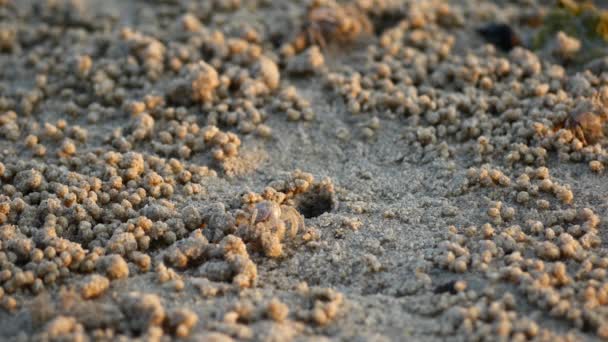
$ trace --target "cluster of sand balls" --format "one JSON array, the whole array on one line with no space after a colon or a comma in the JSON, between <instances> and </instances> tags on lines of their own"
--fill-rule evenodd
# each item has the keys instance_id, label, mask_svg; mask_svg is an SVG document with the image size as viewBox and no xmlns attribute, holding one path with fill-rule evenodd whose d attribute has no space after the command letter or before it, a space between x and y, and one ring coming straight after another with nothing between
<instances>
[{"instance_id":1,"label":"cluster of sand balls","mask_svg":"<svg viewBox=\"0 0 608 342\"><path fill-rule=\"evenodd\" d=\"M295 87L287 87L280 92L278 99L274 100L273 106L275 110L279 110L286 113L287 119L290 121L300 121L298 120L310 121L315 118L315 114L311 106L310 102L299 95Z\"/></svg>"},{"instance_id":2,"label":"cluster of sand balls","mask_svg":"<svg viewBox=\"0 0 608 342\"><path fill-rule=\"evenodd\" d=\"M39 292L78 274L89 274L76 288L84 300L103 297L113 281L154 270L159 283L169 283L175 290L182 291L185 284L179 272L194 268L194 274L212 281L232 283L239 289L254 286L258 271L247 250L269 257L278 257L284 254L283 239L292 238L303 229L303 217L291 203L303 196L330 195L334 192L330 181L315 182L311 174L296 172L287 180L276 183L285 193L269 187L260 194L250 193L242 197L242 208L229 210L221 203L200 206L194 203L177 210L171 200L180 203L184 197L193 198L192 188L204 180L199 173L197 180L182 175L185 171L180 163L144 157L140 154L111 152L96 164L91 161L90 168L104 170L99 178L64 172L58 168L39 171L20 161L2 166L3 189L12 191L13 201L7 195L2 207L4 224L1 237L3 262L2 283L3 306L10 311L16 309L18 304L12 294L16 292ZM193 313L179 311L173 314L161 314L156 318L143 315L142 322L134 321L128 331L152 336L167 333L185 337L198 320ZM90 329L79 320L69 315L61 315L46 323L42 335L52 337L84 334ZM300 313L300 320L326 324L337 314L342 297L338 294L316 301L311 313ZM143 312L163 312L162 306L148 307L159 299L143 293L135 299L122 301L122 311L127 315L139 315L134 310ZM283 320L284 305L271 305L270 316L277 321ZM150 245L160 243L166 246L161 253L149 253ZM28 227L27 222L33 225L41 214L44 219L41 230ZM175 184L174 191L161 190L163 184ZM82 184L90 184L89 193L76 191L85 188ZM107 172L109 165L114 165L115 173Z\"/></svg>"},{"instance_id":3,"label":"cluster of sand balls","mask_svg":"<svg viewBox=\"0 0 608 342\"><path fill-rule=\"evenodd\" d=\"M519 341L537 340L542 341L575 341L581 338L577 334L571 333L561 336L554 333L547 329L540 326L529 317L520 315L516 309L518 304L513 294L506 292L501 296L490 290L478 297L475 293L469 293L470 299L464 293L458 300L467 301L466 305L456 305L447 310L443 321L446 333L452 333L456 331L463 333L468 339L476 341L489 341L498 339L502 340Z\"/></svg>"},{"instance_id":4,"label":"cluster of sand balls","mask_svg":"<svg viewBox=\"0 0 608 342\"><path fill-rule=\"evenodd\" d=\"M312 1L302 12L302 23L287 40L276 42L264 28L244 25L234 31L224 15L244 8L239 0L156 2L153 9L132 14L135 27L122 27L120 15L91 15L82 1L41 1L30 8L0 0L0 54L9 56L12 66L0 72L0 307L15 313L24 298L61 290L56 309L33 309L37 340L138 337L147 340L189 336L202 323L195 311L167 306L159 295L141 292L111 293L116 283L131 277L146 277L182 293L192 284L207 299L231 291L244 296L257 286L259 261L278 262L289 255L298 243L319 239L319 232L304 225L304 218L317 217L338 207L333 182L298 171L260 191L221 199L207 194L209 184L228 174L234 162L240 160L244 135L272 136L270 119L274 116L292 121L312 121L317 119L310 100L289 83L289 79L319 77L343 99L349 112L365 117L358 125L364 138L376 137L387 119L404 119L403 135L423 162L457 156L468 168L462 196L488 195L480 224L449 228L446 239L438 245L432 263L461 277L481 278L487 289L472 291L465 280L455 281L449 293L439 295L448 330L458 330L471 339L549 340L559 338L517 309L520 301L575 328L608 338L606 255L597 249L602 245L599 213L578 204L571 186L549 174L551 159L586 163L593 172L602 173L608 158L602 143L608 96L608 77L590 72L573 74L519 46L505 54L489 44L474 49L458 44L455 32L468 26L460 9L438 1L358 0L343 5L333 1ZM292 320L324 326L336 321L346 300L339 291L299 285L299 307L292 307L280 298L266 298L255 305L240 299L226 312L210 333L196 337L220 340L258 338L246 324L269 320L295 331L305 330ZM365 64L334 71L335 56L326 57L323 42L338 48L374 32L378 34L362 52ZM580 48L580 43L561 32L553 53L568 61ZM416 281L396 291L406 293L429 289L430 276L419 271ZM365 264L376 273L384 266L371 254ZM499 285L516 294L493 295ZM248 7L267 5L267 1L246 1ZM361 221L344 222L355 230Z\"/></svg>"},{"instance_id":5,"label":"cluster of sand balls","mask_svg":"<svg viewBox=\"0 0 608 342\"><path fill-rule=\"evenodd\" d=\"M454 36L449 29L459 21L445 21L436 11L446 11L456 18L458 14L445 5L426 12L419 10L420 4L411 4L411 8L397 24L383 32L377 43L370 46L367 53L367 62L364 66L326 74L326 85L342 96L350 112L389 116L396 114L407 117L406 135L413 145L435 145L454 140L462 142L477 141L475 162L480 162L503 154L510 164L545 165L550 152L556 151L562 161L588 162L594 172L600 172L605 162L605 150L598 144L603 136L602 127L605 120L608 88L605 77L588 72L579 73L569 76L562 65L543 62L534 53L518 47L505 54L492 45L485 45L462 54L453 52Z\"/></svg>"},{"instance_id":6,"label":"cluster of sand balls","mask_svg":"<svg viewBox=\"0 0 608 342\"><path fill-rule=\"evenodd\" d=\"M69 172L64 168L19 160L6 159L0 168L3 185L2 206L3 255L6 263L3 285L6 292L11 293L20 288L31 287L33 291L38 291L73 272L91 272L96 269L114 279L128 276L129 271L125 257L145 271L150 267L149 256L143 254L154 240L159 239L171 243L188 232L183 221L169 218L178 214L173 205L166 201L174 196L192 196L203 192L202 181L211 175L209 169L196 166L188 167L176 160L170 162L153 157L146 162L141 154L131 152L124 154L110 152L98 157L93 154L88 160L88 176L78 173Z\"/></svg>"},{"instance_id":7,"label":"cluster of sand balls","mask_svg":"<svg viewBox=\"0 0 608 342\"><path fill-rule=\"evenodd\" d=\"M165 262L178 269L185 269L194 265L201 265L196 272L197 274L213 281L231 282L239 287L252 287L257 277L257 269L255 264L250 258L243 240L233 235L229 235L225 237L217 244L209 243L200 230L194 230L189 238L178 241L167 249L162 254L160 263Z\"/></svg>"},{"instance_id":8,"label":"cluster of sand balls","mask_svg":"<svg viewBox=\"0 0 608 342\"><path fill-rule=\"evenodd\" d=\"M283 113L291 120L312 120L314 115L307 100L297 96L286 82L281 82L281 73L274 52L267 49L254 39L245 39L226 36L223 32L208 27L192 13L187 12L180 17L166 23L170 29L166 31L141 32L130 27L120 30L118 43L106 46L101 43L115 37L104 31L95 31L91 36L95 40L90 42L79 36L74 37L74 44L90 44L106 52L102 54L82 53L62 42L63 53L73 54L69 63L59 63L65 57L58 52L45 49L23 51L39 77L32 90L10 93L0 103L3 112L0 126L3 136L14 140L22 134L23 124L11 113L24 112L29 114L48 103L55 96L68 100L61 109L75 118L85 115L90 123L99 123L126 118L125 110L133 115L127 129L113 132L108 138L115 148L124 151L135 147L136 142L154 141L155 153L189 158L201 149L197 134L202 126L237 127L240 134L255 132L264 137L271 135L271 128L264 124L269 111ZM43 2L35 13L50 18L58 14L54 11L78 12L77 8L56 6ZM225 149L221 136L217 139L222 148L213 150L213 157L219 160L236 155L236 148L229 144ZM31 32L32 39L43 39L57 23L51 22L41 30ZM78 142L65 141L65 154L78 153ZM40 147L33 137L29 142L40 156L44 155L44 143ZM52 69L46 62L55 60L58 66ZM157 19L164 23L168 18L163 15ZM238 146L238 139L230 137L233 144ZM151 89L148 93L141 93L140 89Z\"/></svg>"},{"instance_id":9,"label":"cluster of sand balls","mask_svg":"<svg viewBox=\"0 0 608 342\"><path fill-rule=\"evenodd\" d=\"M513 284L520 295L518 300L523 300L551 316L569 321L578 329L592 329L599 337L606 338L606 326L608 319L601 307L604 297L605 255L598 249L602 239L599 233L600 217L590 208L576 208L576 201L571 190L553 179L546 167L528 168L513 180L497 169L469 169L469 191L493 191L512 204L506 204L500 201L491 201L487 210L487 222L480 226L450 227L447 240L440 244L435 261L438 266L457 273L473 272L482 275L492 282L503 282ZM515 328L519 318L509 318L504 322L509 328L498 326L486 328L487 320L459 315L459 321L470 336L478 336L488 329L505 330L501 335L522 340L536 338L527 334L521 335ZM468 301L463 306L477 307L479 303ZM488 306L499 305L494 302L488 302ZM459 310L465 310L458 304ZM488 301L487 295L483 300Z\"/></svg>"},{"instance_id":10,"label":"cluster of sand balls","mask_svg":"<svg viewBox=\"0 0 608 342\"><path fill-rule=\"evenodd\" d=\"M35 79L22 89L13 87L6 72L0 72L0 137L3 150L0 165L0 306L10 312L29 308L36 331L30 337L37 340L108 340L133 337L155 341L167 336L186 337L201 323L197 313L185 308L170 308L159 295L146 292L115 293L115 286L129 278L150 279L177 293L187 291L192 277L206 280L200 292L213 297L220 291L240 291L257 286L259 260L285 257L296 244L320 238L317 231L304 227L304 217L317 216L337 205L331 180L315 181L311 174L297 172L258 193L249 193L236 200L237 206L209 198L206 185L227 173L226 165L240 158L241 137L250 133L269 138L273 131L265 123L272 114L293 121L316 119L310 101L280 77L283 69L298 75L319 71L325 65L321 51L315 46L288 61L258 38L263 33L252 30L237 38L215 28L208 15L208 8L229 12L240 8L239 1L194 2L172 6L158 5L158 13L152 18L144 11L137 20L156 24L110 30L118 19L109 14L93 18L85 3L59 0L17 8L0 4L1 15L14 10L11 20L0 28L0 51L23 54L19 66L30 70ZM324 326L337 319L345 297L333 289L309 288L304 283L297 291L302 303L294 310L276 297L262 305L261 316L280 324L291 319L305 324ZM226 334L208 332L201 336L222 340L250 334L241 322L255 319L240 301L234 311L225 314L226 324L239 323L236 330L229 326Z\"/></svg>"},{"instance_id":11,"label":"cluster of sand balls","mask_svg":"<svg viewBox=\"0 0 608 342\"><path fill-rule=\"evenodd\" d=\"M80 274L87 275L76 289L85 300L103 297L114 281L154 270L160 283L170 282L175 290L184 289L184 283L179 274L182 270L194 269L194 274L214 281L232 283L239 289L253 286L257 278L257 268L248 251L278 258L284 254L286 240L294 240L296 234L304 230L303 218L296 207L316 196L333 196L333 186L328 179L317 183L310 174L300 172L272 185L285 192L269 187L260 194L251 193L243 196L241 208L229 209L221 203L183 205L197 198L204 198L206 178L216 176L209 169L183 163L175 159L168 160L132 152L108 152L97 156L93 154L81 170L87 174L70 172L61 167L9 159L0 165L3 194L0 198L2 228L0 238L2 250L0 254L3 270L0 274L2 305L7 310L17 310L18 304L13 293L40 293L46 288L50 289ZM44 333L50 335L81 334L89 330L70 316L59 316L47 323ZM169 326L169 333L184 337L197 321L188 314L176 312L176 316L144 324L152 326ZM336 315L336 308L320 305L308 320L323 324ZM161 253L150 251L151 245L165 245ZM125 304L125 310L134 310L133 305ZM131 331L141 331L142 327L133 327Z\"/></svg>"},{"instance_id":12,"label":"cluster of sand balls","mask_svg":"<svg viewBox=\"0 0 608 342\"><path fill-rule=\"evenodd\" d=\"M59 302L55 305L46 297L39 297L35 303L37 311L35 319L45 322L42 330L31 337L39 341L62 339L85 340L90 336L102 340L126 338L134 335L147 340L160 340L164 337L187 338L226 341L232 341L231 336L240 339L283 338L294 335L285 331L291 329L302 330L306 323L321 327L329 324L343 313L344 298L341 293L329 288L310 287L304 282L294 287L295 305L289 306L278 297L264 297L245 295L232 301L223 311L219 322L201 322L198 313L190 309L167 305L161 297L155 294L133 291L121 294L112 303L103 303L84 301L75 292L67 291L61 293ZM253 330L252 326L268 324L270 321L275 328L261 334ZM193 332L198 323L203 324L212 331ZM208 298L217 294L210 292L209 281L205 279ZM115 330L104 328L109 324L115 326ZM92 283L90 278L86 284ZM93 331L88 336L87 331Z\"/></svg>"},{"instance_id":13,"label":"cluster of sand balls","mask_svg":"<svg viewBox=\"0 0 608 342\"><path fill-rule=\"evenodd\" d=\"M283 322L289 319L293 319L301 321L311 321L318 325L325 325L329 323L340 314L340 310L344 302L344 298L341 293L333 289L317 287L309 287L307 283L303 282L296 285L295 292L299 298L299 302L296 309L292 311L286 304L276 297L256 303L249 300L242 300L236 303L232 309L225 313L224 318L224 322L253 321L269 318L277 322Z\"/></svg>"},{"instance_id":14,"label":"cluster of sand balls","mask_svg":"<svg viewBox=\"0 0 608 342\"><path fill-rule=\"evenodd\" d=\"M191 258L197 264L208 258L236 258L234 267L252 268L255 279L255 266L251 266L243 243L233 233L249 241L259 241L268 256L280 256L280 242L287 230L293 235L303 228L303 220L295 206L301 198L313 196L332 196L333 187L328 179L318 184L311 175L297 172L291 180L282 183L279 191L269 186L262 194L248 194L243 197L243 208L232 212L219 203L201 207L191 205L175 208L186 198L196 198L204 193L204 178L212 176L208 169L185 165L174 159L169 161L132 152L125 153L107 152L100 158L92 158L87 165L90 176L69 172L60 168L17 160L0 166L4 194L1 201L2 241L4 259L10 266L5 267L4 289L10 293L21 287L33 286L38 289L45 284L51 284L59 277L66 277L71 271L88 273L97 270L112 280L129 276L129 268L125 259L134 263L142 271L147 271L151 265L150 257L146 253L152 243L174 244L166 250L165 259L172 267L185 268ZM262 225L267 225L269 233L263 233ZM14 263L26 264L23 270Z\"/></svg>"},{"instance_id":15,"label":"cluster of sand balls","mask_svg":"<svg viewBox=\"0 0 608 342\"><path fill-rule=\"evenodd\" d=\"M405 136L415 148L431 152L430 146L446 158L454 152L448 145L458 142L471 148L461 150L473 152L467 162L475 167L468 170L465 191L490 194L484 224L450 228L447 240L439 244L435 264L458 274L471 273L482 275L489 283L504 282L516 285L517 296L542 312L567 321L579 330L589 329L602 338L606 336L608 319L601 306L604 300L602 252L597 250L601 243L598 214L588 208L578 208L572 187L552 178L547 167L552 156L557 156L560 162L586 162L593 172L601 173L606 162L602 128L606 117L607 78L586 72L568 76L563 66L542 62L538 56L522 48L516 48L506 54L489 45L461 54L453 53L454 38L449 29L460 20L445 21L431 15L419 16L411 10L399 23L382 34L378 43L368 48L368 64L363 68L329 73L326 78L327 86L342 96L352 114L380 115L397 114L406 118ZM469 337L482 340L491 336L520 340L557 338L553 334L520 315L512 304L504 304L489 296L483 295L454 306L459 312L456 325ZM468 314L471 308L484 313ZM577 337L565 336L566 341Z\"/></svg>"},{"instance_id":16,"label":"cluster of sand balls","mask_svg":"<svg viewBox=\"0 0 608 342\"><path fill-rule=\"evenodd\" d=\"M476 166L468 170L464 190L471 192L482 192L495 200L488 201L483 224L449 229L448 238L437 246L438 253L434 260L437 266L459 274L472 272L484 276L489 283L500 282L516 285L517 296L542 312L567 321L579 330L590 330L605 339L608 319L602 307L604 293L601 239L599 231L600 218L591 208L579 208L571 186L552 178L547 167L553 155L561 162L584 162L594 172L601 173L606 163L603 128L606 117L608 83L605 76L586 72L569 75L563 66L542 61L539 56L519 46L505 53L490 45L468 50L466 54L453 53L455 38L449 29L463 24L459 14L444 6L434 7L445 16L433 11L418 11L415 4L400 22L382 33L377 43L368 48L366 66L327 74L326 85L342 96L351 113L392 117L397 114L406 118L405 136L414 147L427 152L433 149L446 158L454 152L448 145L457 142L467 147L458 151L473 152L465 164ZM534 328L514 310L514 303L506 304L483 294L480 299L470 298L458 308L478 306L483 312L498 309L504 313L459 315L458 325L471 338L482 339L494 336L518 340L556 338L550 332Z\"/></svg>"},{"instance_id":17,"label":"cluster of sand balls","mask_svg":"<svg viewBox=\"0 0 608 342\"><path fill-rule=\"evenodd\" d=\"M416 19L420 13L416 11L408 11L409 15L417 17L411 19L405 18L396 25L383 33L378 44L370 46L367 57L369 61L364 72L352 71L344 74L340 73L328 73L327 78L327 85L342 95L347 103L349 110L354 114L373 111L392 110L398 113L406 113L419 114L426 108L433 104L428 94L418 94L417 85L429 77L427 70L435 67L450 54L454 38L432 23L421 24L417 21L421 18ZM415 60L420 63L414 64L410 62ZM426 39L432 35L434 39Z\"/></svg>"},{"instance_id":18,"label":"cluster of sand balls","mask_svg":"<svg viewBox=\"0 0 608 342\"><path fill-rule=\"evenodd\" d=\"M61 120L41 126L18 124L15 112L9 111L3 116L4 137L11 140L23 134L21 127L28 133L24 143L33 156L46 157L46 163L6 157L0 165L0 177L2 188L0 222L2 226L0 258L2 262L1 285L2 306L8 310L16 310L19 304L13 293L41 293L81 274L88 275L78 288L82 298L88 300L103 297L110 287L112 281L154 270L160 283L171 281L176 289L184 289L179 271L196 266L196 274L215 281L232 283L238 287L254 286L257 275L256 266L249 256L248 248L275 258L283 254L282 242L288 229L291 237L303 227L303 220L293 203L286 200L318 187L310 175L297 175L296 188L282 189L286 194L269 188L257 199L252 194L237 211L227 211L223 204L217 203L199 207L186 204L206 196L205 179L217 176L217 172L208 167L188 163L191 154L208 148L215 161L236 157L241 141L235 133L222 131L211 124L200 129L184 108L167 108L162 97L146 96L141 100L124 103L131 122L125 132L115 131L104 141L113 148L109 151L89 146L88 130ZM64 315L47 322L42 338L50 338L82 335L90 328L73 317ZM160 318L144 326L168 326L169 333L184 337L197 320L189 314L176 313L174 318ZM150 251L150 246L159 244L167 247L161 255ZM263 201L256 213L257 218L252 216L255 201ZM291 97L300 108L307 109L302 99ZM133 152L146 145L153 152ZM100 115L106 110L101 106L95 105ZM133 327L132 331L146 330L142 327ZM159 335L159 331L150 330L148 334ZM260 233L262 224L267 227L265 233ZM125 304L125 311L136 305Z\"/></svg>"},{"instance_id":19,"label":"cluster of sand balls","mask_svg":"<svg viewBox=\"0 0 608 342\"><path fill-rule=\"evenodd\" d=\"M126 338L131 334L136 334L142 338L150 340L158 340L165 334L177 337L187 337L198 321L198 315L190 309L178 308L167 308L162 302L158 295L139 292L130 292L123 294L113 303L99 304L95 302L86 302L79 299L75 293L67 291L60 294L61 299L58 305L52 305L48 298L39 298L36 303L38 311L36 320L44 320L48 319L41 331L33 336L33 340L87 340L89 336L104 340L120 338ZM109 323L116 326L116 331L102 328ZM86 334L88 330L94 331L91 335ZM90 310L92 305L95 310Z\"/></svg>"}]
</instances>

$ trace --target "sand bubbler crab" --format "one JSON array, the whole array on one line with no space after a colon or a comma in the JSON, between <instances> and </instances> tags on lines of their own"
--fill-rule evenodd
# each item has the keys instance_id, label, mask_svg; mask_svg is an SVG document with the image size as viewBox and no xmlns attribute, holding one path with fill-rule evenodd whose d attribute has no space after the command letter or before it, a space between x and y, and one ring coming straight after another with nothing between
<instances>
[{"instance_id":1,"label":"sand bubbler crab","mask_svg":"<svg viewBox=\"0 0 608 342\"><path fill-rule=\"evenodd\" d=\"M593 95L591 101L581 102L578 108L575 108L568 116L564 122L563 127L570 130L574 136L585 146L595 144L601 141L604 137L604 125L608 119L608 112L605 108L608 103L608 88L604 87Z\"/></svg>"},{"instance_id":2,"label":"sand bubbler crab","mask_svg":"<svg viewBox=\"0 0 608 342\"><path fill-rule=\"evenodd\" d=\"M337 41L343 43L353 41L363 34L372 33L372 25L368 17L357 6L350 4L344 5L340 5L330 1L317 0L312 2L309 7L300 31L291 44L296 51L300 51L311 45L316 45L324 49L330 41Z\"/></svg>"},{"instance_id":3,"label":"sand bubbler crab","mask_svg":"<svg viewBox=\"0 0 608 342\"><path fill-rule=\"evenodd\" d=\"M603 136L603 125L606 119L601 117L600 116L590 112L583 112L581 113L573 114L569 116L564 125L564 127L570 130L577 139L581 141L583 145L596 144Z\"/></svg>"},{"instance_id":4,"label":"sand bubbler crab","mask_svg":"<svg viewBox=\"0 0 608 342\"><path fill-rule=\"evenodd\" d=\"M276 203L271 201L266 200L259 202L249 204L236 215L236 224L238 228L240 236L256 245L267 257L279 257L283 255L283 242L286 236L290 238L294 238L299 230L304 227L304 220L301 214L293 207Z\"/></svg>"}]
</instances>

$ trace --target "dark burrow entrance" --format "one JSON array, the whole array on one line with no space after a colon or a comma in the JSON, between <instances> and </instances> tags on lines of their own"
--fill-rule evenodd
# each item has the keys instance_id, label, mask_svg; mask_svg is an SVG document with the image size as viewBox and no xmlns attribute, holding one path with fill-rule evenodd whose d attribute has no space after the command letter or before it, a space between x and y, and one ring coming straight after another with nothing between
<instances>
[{"instance_id":1,"label":"dark burrow entrance","mask_svg":"<svg viewBox=\"0 0 608 342\"><path fill-rule=\"evenodd\" d=\"M336 201L332 193L321 191L323 192L316 192L308 193L297 200L297 208L300 213L306 218L312 218L317 217L325 213L336 209Z\"/></svg>"}]
</instances>

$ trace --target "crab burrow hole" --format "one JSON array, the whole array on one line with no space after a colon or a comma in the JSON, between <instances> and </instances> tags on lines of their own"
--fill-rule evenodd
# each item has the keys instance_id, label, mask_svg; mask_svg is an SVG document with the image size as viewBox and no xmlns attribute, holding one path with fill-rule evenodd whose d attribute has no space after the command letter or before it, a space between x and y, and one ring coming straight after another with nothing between
<instances>
[{"instance_id":1,"label":"crab burrow hole","mask_svg":"<svg viewBox=\"0 0 608 342\"><path fill-rule=\"evenodd\" d=\"M295 198L295 201L297 209L305 218L312 218L320 216L325 213L330 212L337 209L337 200L333 188L329 189L323 186L318 186L317 189L301 194Z\"/></svg>"}]
</instances>

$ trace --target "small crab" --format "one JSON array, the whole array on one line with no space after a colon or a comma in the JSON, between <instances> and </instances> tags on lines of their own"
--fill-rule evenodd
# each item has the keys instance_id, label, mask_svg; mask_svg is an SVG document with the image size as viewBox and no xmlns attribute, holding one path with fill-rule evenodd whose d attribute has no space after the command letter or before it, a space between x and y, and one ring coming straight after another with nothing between
<instances>
[{"instance_id":1,"label":"small crab","mask_svg":"<svg viewBox=\"0 0 608 342\"><path fill-rule=\"evenodd\" d=\"M588 99L577 101L577 106L570 113L564 122L562 127L571 131L576 138L586 145L598 143L604 136L604 125L608 119L608 88L604 87L597 91Z\"/></svg>"},{"instance_id":2,"label":"small crab","mask_svg":"<svg viewBox=\"0 0 608 342\"><path fill-rule=\"evenodd\" d=\"M263 201L248 206L237 221L237 225L247 240L257 243L267 257L278 257L282 255L282 242L287 234L293 238L297 233L300 228L304 226L304 221L302 215L293 207L285 205L280 205L274 202L268 201Z\"/></svg>"},{"instance_id":3,"label":"small crab","mask_svg":"<svg viewBox=\"0 0 608 342\"><path fill-rule=\"evenodd\" d=\"M299 34L295 39L294 44L298 50L304 49L306 46L317 45L322 48L326 47L329 40L336 40L344 42L352 41L364 33L368 33L372 31L372 26L368 17L359 9L353 5L322 4L319 2L314 2L309 8L306 17Z\"/></svg>"},{"instance_id":4,"label":"small crab","mask_svg":"<svg viewBox=\"0 0 608 342\"><path fill-rule=\"evenodd\" d=\"M604 120L600 116L590 112L580 112L582 113L571 114L565 122L564 127L572 131L575 137L583 143L583 145L594 144L603 138L603 126Z\"/></svg>"}]
</instances>

